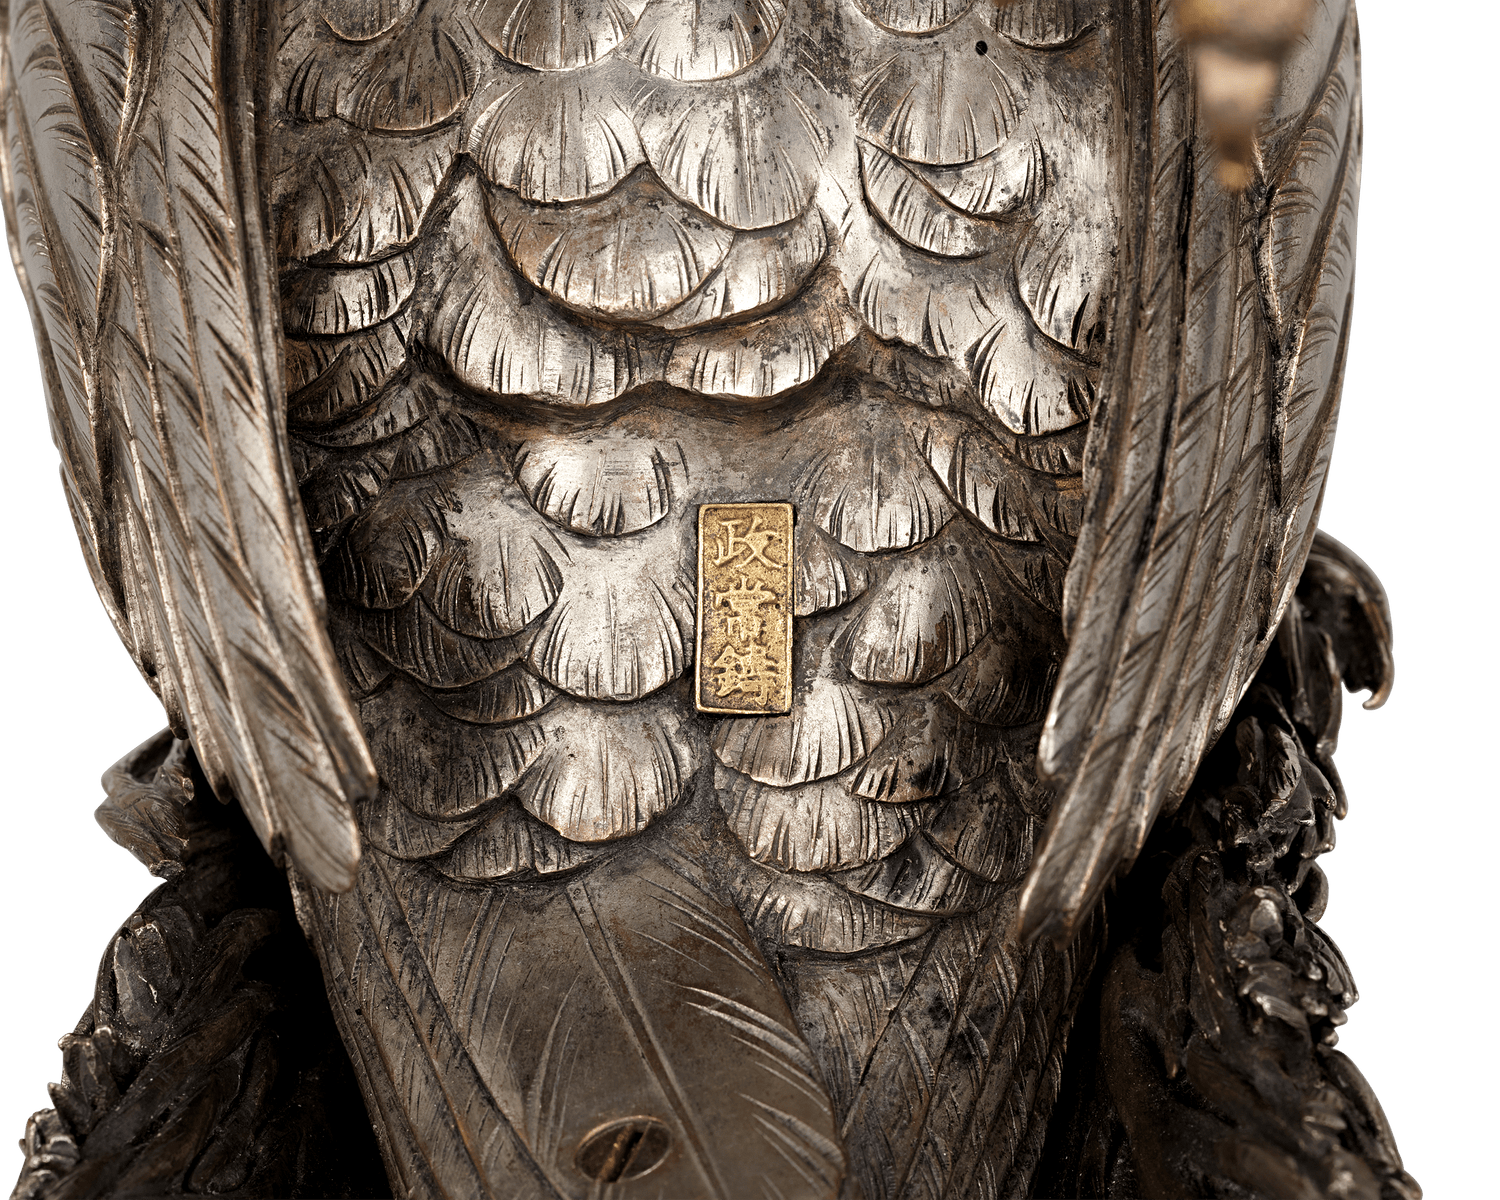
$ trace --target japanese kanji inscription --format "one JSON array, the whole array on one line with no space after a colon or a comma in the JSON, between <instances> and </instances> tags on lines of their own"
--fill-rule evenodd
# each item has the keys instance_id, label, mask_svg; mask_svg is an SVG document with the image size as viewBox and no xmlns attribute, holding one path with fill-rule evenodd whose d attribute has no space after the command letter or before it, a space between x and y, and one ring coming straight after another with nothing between
<instances>
[{"instance_id":1,"label":"japanese kanji inscription","mask_svg":"<svg viewBox=\"0 0 1500 1200\"><path fill-rule=\"evenodd\" d=\"M792 591L793 511L788 503L708 504L699 509L698 627L696 702L699 712L725 714L787 713L791 708Z\"/></svg>"},{"instance_id":2,"label":"japanese kanji inscription","mask_svg":"<svg viewBox=\"0 0 1500 1200\"><path fill-rule=\"evenodd\" d=\"M1317 526L1348 345L1360 152L1359 40L1350 0L13 0L0 21L0 198L35 326L67 498L99 594L170 725L108 771L100 824L167 881L113 935L90 1008L63 1041L63 1078L28 1126L15 1200L323 1196L548 1200L997 1200L1001 1197L1419 1199L1367 1083L1333 1046L1356 988L1321 920L1330 890L1318 862L1349 804L1332 761L1344 687L1382 701L1392 683L1390 612L1374 574ZM44 922L17 978L50 968L57 938ZM16 586L50 596L52 575L16 557Z\"/></svg>"}]
</instances>

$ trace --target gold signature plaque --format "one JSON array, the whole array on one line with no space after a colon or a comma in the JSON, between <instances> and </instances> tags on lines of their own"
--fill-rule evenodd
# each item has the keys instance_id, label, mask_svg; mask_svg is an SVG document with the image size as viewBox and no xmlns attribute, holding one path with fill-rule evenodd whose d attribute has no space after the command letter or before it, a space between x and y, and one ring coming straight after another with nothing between
<instances>
[{"instance_id":1,"label":"gold signature plaque","mask_svg":"<svg viewBox=\"0 0 1500 1200\"><path fill-rule=\"evenodd\" d=\"M793 507L786 503L703 504L699 510L696 707L704 713L749 715L787 713L791 707L791 662L793 615Z\"/></svg>"}]
</instances>

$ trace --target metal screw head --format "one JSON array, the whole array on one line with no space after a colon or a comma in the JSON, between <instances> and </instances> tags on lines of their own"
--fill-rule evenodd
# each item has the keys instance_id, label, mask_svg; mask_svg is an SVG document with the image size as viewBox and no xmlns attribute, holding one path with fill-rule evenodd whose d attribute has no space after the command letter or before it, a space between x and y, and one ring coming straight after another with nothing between
<instances>
[{"instance_id":1,"label":"metal screw head","mask_svg":"<svg viewBox=\"0 0 1500 1200\"><path fill-rule=\"evenodd\" d=\"M640 1177L655 1168L666 1158L672 1143L671 1133L662 1122L651 1117L633 1116L608 1123L596 1129L586 1136L580 1144L575 1161L581 1173L598 1182L616 1182Z\"/></svg>"}]
</instances>

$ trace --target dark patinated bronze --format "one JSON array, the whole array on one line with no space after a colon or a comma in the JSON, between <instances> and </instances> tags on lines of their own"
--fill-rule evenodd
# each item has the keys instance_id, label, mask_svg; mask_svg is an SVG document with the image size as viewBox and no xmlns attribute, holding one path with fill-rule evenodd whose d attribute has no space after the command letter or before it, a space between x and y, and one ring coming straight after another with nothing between
<instances>
[{"instance_id":1,"label":"dark patinated bronze","mask_svg":"<svg viewBox=\"0 0 1500 1200\"><path fill-rule=\"evenodd\" d=\"M1356 18L1347 2L1150 0L12 0L5 23L6 215L34 318L68 497L98 590L171 725L109 772L103 826L166 881L113 940L49 1109L28 1126L18 1197L183 1195L597 1197L1417 1197L1376 1100L1335 1042L1355 985L1319 921L1329 890L1317 863L1346 804L1331 758L1344 687L1382 701L1392 683L1390 619L1378 581L1316 524L1338 406L1352 286L1360 120Z\"/></svg>"}]
</instances>

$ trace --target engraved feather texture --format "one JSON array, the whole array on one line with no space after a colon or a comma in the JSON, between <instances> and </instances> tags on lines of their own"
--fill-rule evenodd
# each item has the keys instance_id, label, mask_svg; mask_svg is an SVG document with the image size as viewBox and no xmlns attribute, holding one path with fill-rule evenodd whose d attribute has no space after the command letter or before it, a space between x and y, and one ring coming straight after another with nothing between
<instances>
[{"instance_id":1,"label":"engraved feather texture","mask_svg":"<svg viewBox=\"0 0 1500 1200\"><path fill-rule=\"evenodd\" d=\"M245 5L207 2L54 4L36 0L10 6L5 34L5 183L13 257L32 306L64 481L95 582L123 640L168 710L175 731L191 738L217 792L238 799L267 846L279 857L284 849L321 887L349 887L360 852L350 803L372 793L375 773L324 628L322 591L294 484L285 431L270 249L262 229L251 124L257 23ZM373 311L403 285L399 263L379 279L315 278L293 310L302 324L337 329L348 311Z\"/></svg>"},{"instance_id":2,"label":"engraved feather texture","mask_svg":"<svg viewBox=\"0 0 1500 1200\"><path fill-rule=\"evenodd\" d=\"M445 888L481 886L493 906L540 902L701 829L744 926L742 949L795 995L801 955L906 954L914 1006L976 974L974 1006L917 1027L873 1010L830 1051L803 1051L864 1194L918 1196L960 1183L983 1196L1028 1173L1023 1147L986 1132L1045 1106L1075 978L1048 947L1019 988L1008 956L958 970L947 946L959 925L1002 940L1047 800L1031 778L1038 726L1061 655L1061 582L1081 514L1080 449L1098 378L1118 198L1109 154L1120 119L1083 94L1076 63L1012 45L984 13L815 3L740 8L655 2L641 9L567 8L582 24L546 30L547 6L451 6L447 42L474 48L462 76L472 98L438 122L371 104L352 192L335 189L308 157L334 122L361 124L349 102L307 99L308 59L341 34L292 10L277 69L283 292L302 385L290 398L304 495L336 610L335 636L381 769L382 793L359 817L389 903L424 879L409 918L423 971L460 1006L476 984L427 912L452 911ZM697 506L783 498L796 505L794 703L789 715L711 720L692 711ZM980 1054L968 1090L896 1143L878 1137L932 1097L921 1061ZM389 1056L400 1034L335 985L347 1022ZM535 1002L504 979L474 1019L534 1019ZM397 181L418 230L379 235L366 214L389 212ZM472 1032L464 1051L483 1073L509 1056ZM394 1170L462 1178L438 1149ZM1086 184L1095 210L1070 241L1065 216ZM1115 51L1103 35L1069 51L1097 68ZM869 1084L828 1100L834 1078L869 1067ZM806 1007L798 1035L827 1050L829 1032ZM1081 115L1049 143L1050 114L1072 101ZM833 1194L820 1168L795 1193ZM503 937L534 936L534 906ZM402 1087L368 1067L367 1093ZM569 1103L606 1111L572 1082ZM1072 153L1086 179L1061 182ZM907 55L912 32L936 40ZM404 17L378 36L400 42Z\"/></svg>"},{"instance_id":3,"label":"engraved feather texture","mask_svg":"<svg viewBox=\"0 0 1500 1200\"><path fill-rule=\"evenodd\" d=\"M354 891L338 897L304 891L300 906L316 937L335 996L349 997L338 1016L373 1105L388 1118L386 1156L393 1183L406 1195L455 1194L498 1197L599 1195L599 1181L576 1148L612 1116L649 1115L664 1130L668 1151L641 1184L652 1194L707 1197L836 1196L846 1166L837 1128L815 1060L737 911L704 884L702 843L687 833L628 866L608 862L540 896L500 889L455 888L423 867L373 857ZM410 1096L424 1095L456 1119L425 1120L406 1105ZM739 1062L738 1087L720 1087L718 1069L725 1060ZM367 1027L356 1010L391 1013L391 1020ZM611 1179L613 1194L628 1194L635 1180L628 1174Z\"/></svg>"},{"instance_id":4,"label":"engraved feather texture","mask_svg":"<svg viewBox=\"0 0 1500 1200\"><path fill-rule=\"evenodd\" d=\"M1052 558L1057 581L1065 560L1042 538L1068 539L1072 526L1049 500L1058 480L1015 462L998 443L937 457L932 439L984 438L980 416L911 405L864 377L852 377L830 397L794 413L709 414L643 405L565 429L541 414L502 415L449 398L375 446L385 448L372 490L314 520L337 613L335 640L366 681L357 687L386 788L415 813L474 820L512 794L536 817L574 840L603 841L637 832L683 798L689 777L706 762L705 738L723 770L725 802L758 830L756 857L805 870L801 835L773 833L783 821L810 821L838 844L859 845L869 803L902 805L955 794L1008 756L981 727L1036 722L1061 650L1055 616L1061 597L1027 576L1019 554ZM789 717L729 719L704 728L678 687L693 654L692 540L697 503L746 485L805 498L795 566L804 583L794 656L798 703ZM984 524L966 515L953 480L981 470L1003 471L1013 492L1002 529L989 502ZM797 818L796 788L837 776L844 800L817 801L811 815ZM837 461L806 457L804 447L862 428L861 441ZM561 773L528 757L546 743L580 758ZM349 469L332 455L307 476L308 492ZM465 437L438 442L423 431L436 420L457 421ZM426 698L376 681L383 671L417 684ZM397 385L433 397L434 380ZM454 732L437 735L446 713Z\"/></svg>"},{"instance_id":5,"label":"engraved feather texture","mask_svg":"<svg viewBox=\"0 0 1500 1200\"><path fill-rule=\"evenodd\" d=\"M1158 811L1181 800L1204 749L1221 729L1272 638L1312 540L1336 419L1352 288L1359 143L1358 42L1353 6L1331 4L1290 76L1301 81L1301 106L1288 96L1262 147L1261 177L1247 193L1230 194L1208 180L1209 146L1187 117L1188 78L1181 51L1158 25L1158 92L1137 102L1136 171L1148 220L1139 232L1137 282L1121 292L1121 339L1108 385L1108 419L1094 434L1082 536L1070 569L1065 619L1070 641L1041 748L1041 767L1064 785L1023 901L1023 930L1064 934L1138 851Z\"/></svg>"},{"instance_id":6,"label":"engraved feather texture","mask_svg":"<svg viewBox=\"0 0 1500 1200\"><path fill-rule=\"evenodd\" d=\"M356 889L301 900L396 1180L414 1194L583 1195L580 1123L636 1097L669 1128L671 1179L683 1194L839 1195L843 1175L867 1196L1007 1195L1027 1189L1089 953L1092 901L1181 788L1256 664L1310 540L1336 406L1350 277L1358 120L1353 13L1320 22L1268 124L1261 184L1236 197L1215 189L1187 105L1187 70L1156 2L761 0L274 0L242 12L184 0L138 21L109 2L12 10L6 158L18 263L31 291L70 498L105 604L211 772L314 884ZM699 504L762 500L796 506L794 704L787 715L710 720L692 710L695 520ZM569 1030L608 1026L619 1066L584 1072ZM702 1085L748 1045L764 1076L744 1091ZM254 163L268 164L269 222L262 228ZM355 875L351 798L370 851ZM1013 922L1072 943L1018 943ZM1038 746L1059 796L1036 779ZM716 1148L709 1124L743 1140Z\"/></svg>"},{"instance_id":7,"label":"engraved feather texture","mask_svg":"<svg viewBox=\"0 0 1500 1200\"><path fill-rule=\"evenodd\" d=\"M1146 254L1122 254L1135 165L1124 150L1153 103L1102 82L1112 64L1161 44L1165 81L1178 82L1156 9L1030 2L995 14L965 7L806 5L760 12L761 27L713 26L714 8L664 35L661 7L577 11L590 36L553 43L480 15L457 154L423 228L410 300L409 376L390 386L442 397L357 465L330 454L304 485L348 497L314 522L345 576L399 580L391 619L415 632L351 634L399 673L365 701L388 789L370 833L394 859L421 859L451 879L558 886L629 837L644 847L684 823L713 829L742 915L791 996L833 989L815 956L906 956L917 965L854 1026L812 1003L797 1009L866 1196L995 1195L1026 1188L1087 952L1001 946L979 956L943 941L972 925L1001 930L1051 800L1032 772L1041 721L1063 658L1064 579L1078 535L1103 539L1099 478L1079 479L1083 428L1136 322ZM789 498L799 511L793 712L707 723L689 711L691 522L699 502ZM1215 613L1180 605L1144 701L1187 719L1193 755L1209 733L1193 691L1231 691L1201 637ZM1202 317L1238 391L1219 422L1268 428L1268 375L1255 371L1261 292L1235 296L1236 320ZM1030 907L1072 934L1126 827L1149 823L1129 798L1087 829L1109 851ZM1203 463L1184 477L1234 480L1236 506L1257 511L1254 449L1190 438ZM1200 199L1198 244L1252 246L1255 220L1232 198ZM956 1025L903 1025L899 999L958 987ZM475 433L446 460L438 449L415 457L398 446L442 415ZM1242 529L1220 531L1218 587L1254 576ZM1128 519L1153 525L1161 496L1139 489L1120 500ZM1109 771L1074 780L1059 834L1098 816L1079 817L1076 781L1109 792ZM981 1062L965 1085L941 1093L934 1061ZM334 269L314 242L286 265L294 273ZM1130 671L1074 683L1069 696L1134 683ZM1204 570L1181 529L1161 557ZM1093 604L1129 578L1098 569ZM408 741L441 746L424 764L403 758ZM369 270L412 250L409 241L369 256ZM1287 203L1271 212L1284 229L1302 212Z\"/></svg>"}]
</instances>

